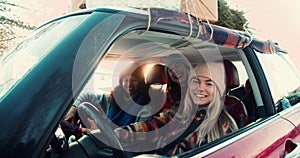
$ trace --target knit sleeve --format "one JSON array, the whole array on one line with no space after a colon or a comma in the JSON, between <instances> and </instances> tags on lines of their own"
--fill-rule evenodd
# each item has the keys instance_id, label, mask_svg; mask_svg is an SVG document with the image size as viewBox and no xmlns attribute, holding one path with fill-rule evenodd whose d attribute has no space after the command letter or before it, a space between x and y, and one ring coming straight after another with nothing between
<instances>
[{"instance_id":1,"label":"knit sleeve","mask_svg":"<svg viewBox=\"0 0 300 158\"><path fill-rule=\"evenodd\" d=\"M150 120L150 118L145 121L141 122L136 122L127 126L121 127L114 130L115 133L121 142L125 142L126 144L130 144L131 142L135 142L141 140L147 140L145 133L150 131L154 131L166 124L166 119L163 117L155 117L151 118ZM161 137L161 133L157 132L154 132L154 137L153 137L148 141L155 142Z\"/></svg>"}]
</instances>

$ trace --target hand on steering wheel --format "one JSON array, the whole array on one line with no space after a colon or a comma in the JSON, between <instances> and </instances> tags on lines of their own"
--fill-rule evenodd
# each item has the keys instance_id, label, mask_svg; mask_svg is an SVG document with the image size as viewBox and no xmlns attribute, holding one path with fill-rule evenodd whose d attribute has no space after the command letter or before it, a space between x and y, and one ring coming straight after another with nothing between
<instances>
[{"instance_id":1,"label":"hand on steering wheel","mask_svg":"<svg viewBox=\"0 0 300 158\"><path fill-rule=\"evenodd\" d=\"M101 134L99 135L102 137L98 137L98 134L94 135L95 137L107 145L108 145L119 150L123 150L123 148L118 138L117 137L109 124L109 120L107 120L107 118L104 112L101 108L96 108L95 106L88 102L84 102L80 104L78 108L78 112L83 124L90 128L94 128L93 126L94 122L95 124L98 128L99 129Z\"/></svg>"}]
</instances>

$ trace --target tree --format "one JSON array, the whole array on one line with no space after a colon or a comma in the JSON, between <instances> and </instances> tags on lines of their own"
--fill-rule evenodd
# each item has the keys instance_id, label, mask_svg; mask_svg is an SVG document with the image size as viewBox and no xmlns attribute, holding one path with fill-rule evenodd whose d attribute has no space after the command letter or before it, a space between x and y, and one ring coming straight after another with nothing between
<instances>
[{"instance_id":1,"label":"tree","mask_svg":"<svg viewBox=\"0 0 300 158\"><path fill-rule=\"evenodd\" d=\"M248 23L248 21L245 16L245 12L243 11L232 9L229 6L226 1L227 0L218 0L218 22L216 22L216 25L222 26L233 29L239 30L246 31L245 28L247 29L249 28Z\"/></svg>"},{"instance_id":2,"label":"tree","mask_svg":"<svg viewBox=\"0 0 300 158\"><path fill-rule=\"evenodd\" d=\"M0 19L0 56L8 47L9 49L10 44L15 44L12 42L18 38L19 38L23 37L19 35L16 31L16 30L21 29L32 30L36 27L25 23L22 21L18 19L19 18L13 15L15 14L11 14L11 9L14 7L22 9L27 9L23 7L13 3L10 3L5 0L0 0L0 14L1 12Z\"/></svg>"}]
</instances>

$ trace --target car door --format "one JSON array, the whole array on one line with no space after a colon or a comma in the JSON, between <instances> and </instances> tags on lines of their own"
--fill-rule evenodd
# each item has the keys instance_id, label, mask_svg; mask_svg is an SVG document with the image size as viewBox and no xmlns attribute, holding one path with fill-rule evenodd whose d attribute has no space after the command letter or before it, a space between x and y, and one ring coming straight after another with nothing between
<instances>
[{"instance_id":1,"label":"car door","mask_svg":"<svg viewBox=\"0 0 300 158\"><path fill-rule=\"evenodd\" d=\"M299 123L300 117L299 113L300 108L298 91L299 85L299 78L293 67L291 67L292 64L288 62L288 59L281 57L277 54L267 54L248 48L244 50L254 75L256 84L252 81L254 92L256 97L260 97L261 103L258 102L257 112L264 113L265 116L258 120L241 129L221 142L205 146L201 149L192 152L182 156L209 157L282 157L288 155L286 152L286 142L290 141L296 144L299 142ZM285 101L287 101L289 105L281 107L278 107ZM289 147L295 150L294 153L299 154L298 148ZM287 83L289 80L294 80L292 84ZM281 77L276 78L276 76L281 75ZM283 94L288 94L283 98ZM278 66L273 67L276 63ZM282 55L286 57L288 55ZM277 109L282 109L281 111Z\"/></svg>"},{"instance_id":2,"label":"car door","mask_svg":"<svg viewBox=\"0 0 300 158\"><path fill-rule=\"evenodd\" d=\"M300 141L300 114L299 116L300 110L300 105L299 103L296 105L294 105L288 109L287 109L279 114L281 115L281 118L285 120L293 126L293 128L290 132L288 136L289 137L284 138L284 155L287 157L295 157L300 156L300 145L299 147Z\"/></svg>"},{"instance_id":3,"label":"car door","mask_svg":"<svg viewBox=\"0 0 300 158\"><path fill-rule=\"evenodd\" d=\"M287 53L282 50L278 50L278 52L267 56L262 54L258 54L261 63L266 75L266 77L269 83L270 90L274 100L276 113L280 115L281 119L286 121L288 123L293 127L287 135L276 142L280 146L279 153L273 152L270 153L270 156L284 155L288 157L295 154L300 156L299 145L297 149L294 145L299 144L300 130L299 129L300 117L299 113L300 107L299 100L300 102L299 93L299 75L297 70L290 59Z\"/></svg>"},{"instance_id":4,"label":"car door","mask_svg":"<svg viewBox=\"0 0 300 158\"><path fill-rule=\"evenodd\" d=\"M207 157L274 157L283 156L285 138L289 137L295 127L289 123L278 115L276 115L265 120L260 123L252 128L245 129L240 131L239 135L232 138L200 154L194 156Z\"/></svg>"}]
</instances>

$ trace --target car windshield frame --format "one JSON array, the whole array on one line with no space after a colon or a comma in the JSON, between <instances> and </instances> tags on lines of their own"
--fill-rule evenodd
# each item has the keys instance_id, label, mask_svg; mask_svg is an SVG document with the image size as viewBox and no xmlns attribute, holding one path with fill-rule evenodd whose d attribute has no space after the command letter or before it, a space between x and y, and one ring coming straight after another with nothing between
<instances>
[{"instance_id":1,"label":"car windshield frame","mask_svg":"<svg viewBox=\"0 0 300 158\"><path fill-rule=\"evenodd\" d=\"M88 16L84 15L79 16L73 16L66 18L63 20L58 20L43 26L34 31L32 34L23 41L7 52L3 54L0 58L0 73L2 74L0 77L0 99L20 80L36 65L42 60L44 56L46 56L55 45L60 42L82 22Z\"/></svg>"}]
</instances>

